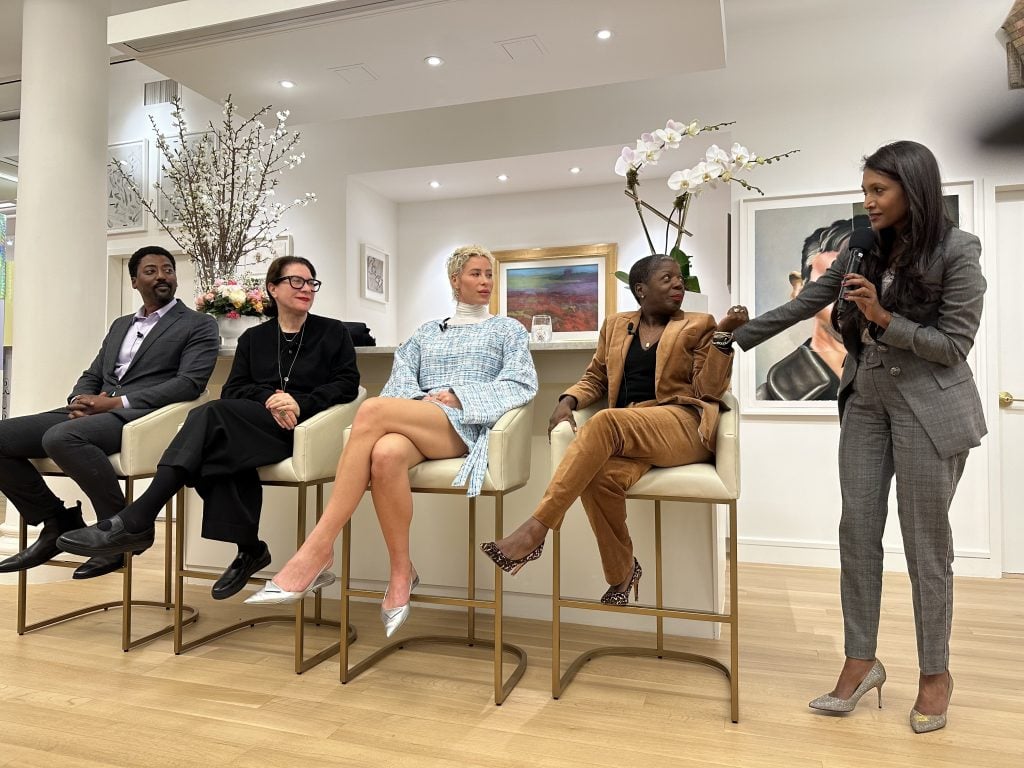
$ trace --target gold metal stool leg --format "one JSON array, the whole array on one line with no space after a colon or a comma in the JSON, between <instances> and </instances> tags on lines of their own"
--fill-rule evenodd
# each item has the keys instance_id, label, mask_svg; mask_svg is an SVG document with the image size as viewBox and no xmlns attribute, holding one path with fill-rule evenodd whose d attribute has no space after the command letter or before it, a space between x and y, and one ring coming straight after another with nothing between
<instances>
[{"instance_id":1,"label":"gold metal stool leg","mask_svg":"<svg viewBox=\"0 0 1024 768\"><path fill-rule=\"evenodd\" d=\"M350 666L348 648L344 646L341 652L340 683L346 684L396 651L418 645L434 645L439 644L488 649L493 652L493 679L495 704L500 706L525 673L527 662L526 652L518 646L503 642L502 603L502 571L495 565L495 595L493 600L477 599L474 569L477 548L476 539L476 499L469 500L468 547L468 585L466 598L452 598L429 595L411 595L410 600L416 602L467 608L467 633L465 637L449 635L425 635L408 637L388 644L367 656L355 665ZM342 600L341 619L343 623L349 621L350 611L349 601L353 597L382 600L384 591L355 589L351 588L351 522L343 530ZM494 641L476 636L475 609L491 609L494 613ZM495 501L495 538L501 538L503 526L503 493L494 493ZM514 657L516 665L508 677L503 679L503 667L504 653Z\"/></svg>"},{"instance_id":2,"label":"gold metal stool leg","mask_svg":"<svg viewBox=\"0 0 1024 768\"><path fill-rule=\"evenodd\" d=\"M90 605L31 623L27 623L27 571L19 571L18 584L17 630L21 635L81 617L118 608L122 609L121 648L126 652L174 631L175 626L173 622L140 638L132 638L132 612L135 607L160 608L166 611L171 610L174 606L170 599L171 583L170 577L171 559L172 523L171 504L169 501L166 511L164 557L164 601L132 600L134 555L127 553L122 568L122 596L120 600ZM46 565L67 568L77 568L81 562L55 558ZM126 486L126 500L129 504L133 500L134 481L139 478L128 477L124 478ZM19 544L22 550L27 546L27 526L23 518L19 527ZM193 622L198 612L190 606L182 607L191 613L185 623ZM48 476L64 476L53 473L42 473Z\"/></svg>"},{"instance_id":3,"label":"gold metal stool leg","mask_svg":"<svg viewBox=\"0 0 1024 768\"><path fill-rule=\"evenodd\" d=\"M729 556L730 581L729 610L724 613L664 607L661 499L656 498L654 515L656 559L656 606L627 605L623 606L606 605L596 601L561 597L560 562L560 536L558 531L553 531L552 642L552 697L558 700L583 666L593 659L609 656L647 657L701 664L722 672L729 683L730 697L730 715L733 723L738 722L738 673L737 558L735 542L736 520L736 500L730 500L730 532L732 540ZM560 608L574 608L653 616L656 620L655 647L609 646L588 650L576 657L568 666L565 673L561 673L561 639ZM710 656L666 649L664 639L664 618L683 619L727 623L730 627L730 666Z\"/></svg>"}]
</instances>

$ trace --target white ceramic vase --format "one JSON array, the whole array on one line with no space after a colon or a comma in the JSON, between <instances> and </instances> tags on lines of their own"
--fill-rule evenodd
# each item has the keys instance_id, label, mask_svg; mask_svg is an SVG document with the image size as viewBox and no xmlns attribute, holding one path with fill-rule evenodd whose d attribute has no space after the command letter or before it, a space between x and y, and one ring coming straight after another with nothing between
<instances>
[{"instance_id":1,"label":"white ceramic vase","mask_svg":"<svg viewBox=\"0 0 1024 768\"><path fill-rule=\"evenodd\" d=\"M224 315L217 318L221 342L221 351L233 354L237 346L238 339L245 330L260 323L261 318L253 316L242 316L238 318L229 318Z\"/></svg>"}]
</instances>

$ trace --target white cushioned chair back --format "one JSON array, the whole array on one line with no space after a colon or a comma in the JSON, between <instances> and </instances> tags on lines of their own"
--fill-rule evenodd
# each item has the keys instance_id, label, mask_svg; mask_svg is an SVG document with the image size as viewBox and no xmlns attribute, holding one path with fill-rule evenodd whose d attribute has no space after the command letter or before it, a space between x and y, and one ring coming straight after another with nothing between
<instances>
[{"instance_id":1,"label":"white cushioned chair back","mask_svg":"<svg viewBox=\"0 0 1024 768\"><path fill-rule=\"evenodd\" d=\"M177 432L190 410L208 401L211 395L206 390L196 400L169 404L133 421L127 422L122 431L121 451L109 456L114 472L120 477L132 477L155 474L158 461ZM49 458L30 460L40 472L63 474L61 468Z\"/></svg>"},{"instance_id":2,"label":"white cushioned chair back","mask_svg":"<svg viewBox=\"0 0 1024 768\"><path fill-rule=\"evenodd\" d=\"M677 468L652 469L631 489L628 495L673 496L686 496L696 498L723 499L738 498L740 489L739 472L739 424L738 403L730 391L721 398L729 410L720 411L716 437L716 452L714 462ZM567 422L562 422L551 432L551 470L553 475L575 435ZM593 405L574 413L578 429L603 406Z\"/></svg>"},{"instance_id":3,"label":"white cushioned chair back","mask_svg":"<svg viewBox=\"0 0 1024 768\"><path fill-rule=\"evenodd\" d=\"M158 461L177 433L181 424L191 410L209 401L210 395L209 391L204 391L198 398L192 401L175 403L162 407L147 415L127 423L122 430L122 440L119 461L114 461L115 471L126 476L133 476L156 473Z\"/></svg>"},{"instance_id":4,"label":"white cushioned chair back","mask_svg":"<svg viewBox=\"0 0 1024 768\"><path fill-rule=\"evenodd\" d=\"M259 472L261 481L296 482L313 482L334 477L344 442L344 435L354 419L359 406L366 398L367 390L360 385L356 398L351 402L330 407L295 427L292 457L276 464L260 467Z\"/></svg>"},{"instance_id":5,"label":"white cushioned chair back","mask_svg":"<svg viewBox=\"0 0 1024 768\"><path fill-rule=\"evenodd\" d=\"M488 467L483 486L483 491L503 491L523 485L528 481L530 473L533 401L526 405L506 412L491 429L488 446ZM459 458L426 461L410 469L410 485L415 490L445 489L450 487L465 459ZM344 441L349 439L351 428L345 430Z\"/></svg>"}]
</instances>

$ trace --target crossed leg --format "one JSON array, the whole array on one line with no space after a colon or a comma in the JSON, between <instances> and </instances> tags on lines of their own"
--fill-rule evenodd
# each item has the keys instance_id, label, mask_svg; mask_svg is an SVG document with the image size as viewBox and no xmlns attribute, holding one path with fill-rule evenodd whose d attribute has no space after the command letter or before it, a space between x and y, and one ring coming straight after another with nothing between
<instances>
[{"instance_id":1,"label":"crossed leg","mask_svg":"<svg viewBox=\"0 0 1024 768\"><path fill-rule=\"evenodd\" d=\"M388 602L398 606L408 601L409 579L413 569L409 555L409 530L412 514L412 498L408 480L408 469L425 460L452 458L465 455L467 448L441 408L429 402L391 398L370 398L361 405L354 420L349 440L339 460L333 490L321 519L302 546L273 580L284 591L299 591L306 588L325 565L332 560L334 543L372 480L372 496L391 559Z\"/></svg>"}]
</instances>

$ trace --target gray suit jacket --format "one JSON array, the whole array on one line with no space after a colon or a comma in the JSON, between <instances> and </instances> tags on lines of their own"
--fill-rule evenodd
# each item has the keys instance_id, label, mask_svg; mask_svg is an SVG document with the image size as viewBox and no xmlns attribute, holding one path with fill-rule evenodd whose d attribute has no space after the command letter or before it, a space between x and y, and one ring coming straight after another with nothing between
<instances>
[{"instance_id":1,"label":"gray suit jacket","mask_svg":"<svg viewBox=\"0 0 1024 768\"><path fill-rule=\"evenodd\" d=\"M980 267L980 241L973 235L952 227L925 267L925 279L939 287L936 301L925 307L921 323L894 314L889 326L877 339L882 364L896 380L897 386L942 457L948 457L977 446L987 431L979 395L972 374L965 360L972 346L980 323L986 282ZM845 248L827 272L816 281L808 284L795 299L753 319L735 332L735 339L745 351L803 319L807 319L836 299L850 258ZM847 354L840 382L839 395L840 420L856 375L861 344L859 339L846 339Z\"/></svg>"},{"instance_id":2,"label":"gray suit jacket","mask_svg":"<svg viewBox=\"0 0 1024 768\"><path fill-rule=\"evenodd\" d=\"M133 322L134 314L121 317L114 321L104 339L97 355L88 369L83 372L69 396L69 401L77 395L105 393L112 396L127 396L131 407L116 409L110 412L127 422L170 403L193 400L203 392L216 363L219 346L219 335L216 321L212 316L193 311L178 300L175 307L160 319L141 344L124 376L119 381L114 373L120 347Z\"/></svg>"}]
</instances>

